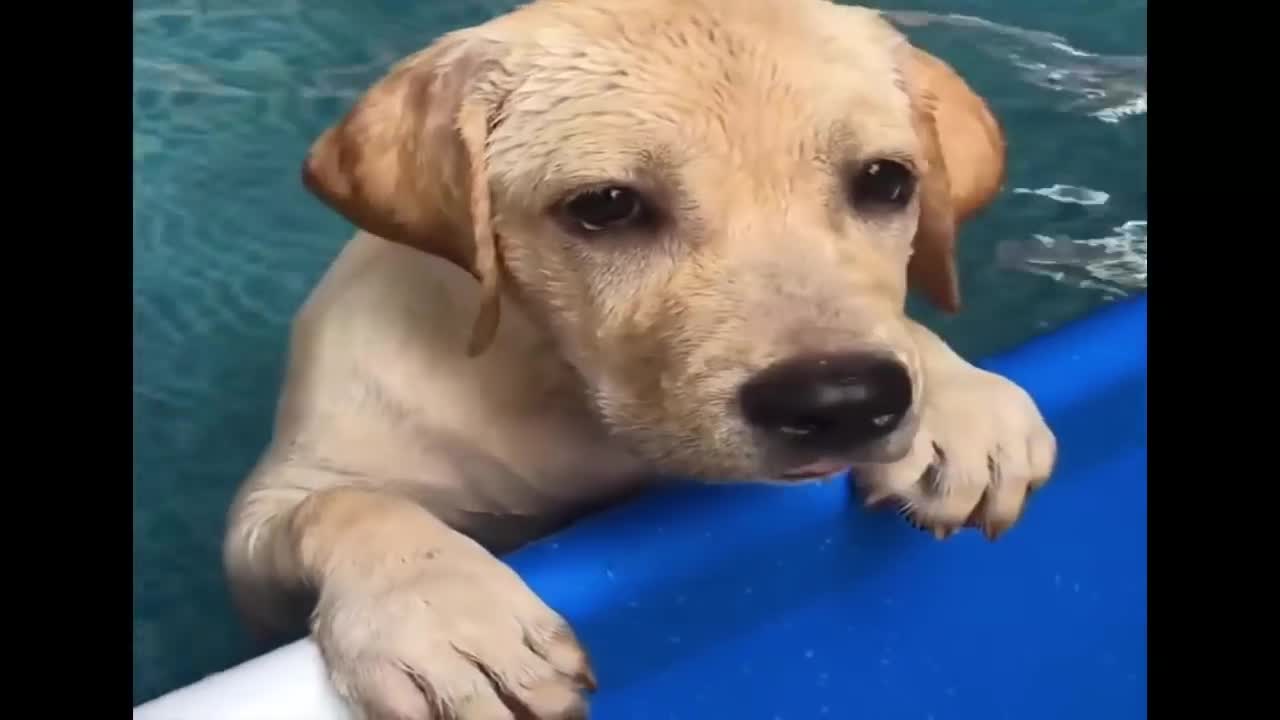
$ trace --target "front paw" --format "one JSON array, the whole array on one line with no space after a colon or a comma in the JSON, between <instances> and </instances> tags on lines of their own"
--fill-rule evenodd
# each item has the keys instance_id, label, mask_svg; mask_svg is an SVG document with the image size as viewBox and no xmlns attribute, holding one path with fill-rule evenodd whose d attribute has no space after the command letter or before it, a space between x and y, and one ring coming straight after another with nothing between
<instances>
[{"instance_id":1,"label":"front paw","mask_svg":"<svg viewBox=\"0 0 1280 720\"><path fill-rule=\"evenodd\" d=\"M1056 461L1056 439L1032 399L1021 387L1003 377L969 366L963 371L935 381L922 411L920 428L907 457L894 463L858 469L857 477L869 505L897 504L900 513L916 526L931 531L942 540L964 526L980 528L991 541L1007 531L1020 518L1031 492L1046 484Z\"/></svg>"},{"instance_id":2,"label":"front paw","mask_svg":"<svg viewBox=\"0 0 1280 720\"><path fill-rule=\"evenodd\" d=\"M593 690L595 682L586 655L563 619L541 602L507 566L489 557L475 563L459 564L426 551L406 560L392 572L370 572L357 580L333 578L325 587L313 618L313 635L325 659L334 686L360 719L369 720L570 720L588 717L584 693Z\"/></svg>"}]
</instances>

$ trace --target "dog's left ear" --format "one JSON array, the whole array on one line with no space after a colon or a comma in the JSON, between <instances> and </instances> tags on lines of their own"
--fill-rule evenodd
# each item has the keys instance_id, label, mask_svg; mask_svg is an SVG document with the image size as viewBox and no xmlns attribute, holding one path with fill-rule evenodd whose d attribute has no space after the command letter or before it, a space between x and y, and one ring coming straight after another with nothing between
<instances>
[{"instance_id":1,"label":"dog's left ear","mask_svg":"<svg viewBox=\"0 0 1280 720\"><path fill-rule=\"evenodd\" d=\"M919 185L920 213L912 256L908 266L908 282L938 307L948 312L958 312L961 302L956 262L956 237L959 225L990 203L1005 179L1006 147L1002 129L986 104L951 67L921 49L905 44L901 47L900 70L912 104L913 122L925 157Z\"/></svg>"}]
</instances>

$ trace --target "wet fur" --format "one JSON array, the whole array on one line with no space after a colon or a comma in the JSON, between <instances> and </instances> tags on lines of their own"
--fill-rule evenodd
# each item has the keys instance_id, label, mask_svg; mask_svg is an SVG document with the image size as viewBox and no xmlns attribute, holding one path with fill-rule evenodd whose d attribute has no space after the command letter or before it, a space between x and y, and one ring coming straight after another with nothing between
<instances>
[{"instance_id":1,"label":"wet fur","mask_svg":"<svg viewBox=\"0 0 1280 720\"><path fill-rule=\"evenodd\" d=\"M1001 531L1020 514L1027 488L1043 483L1054 461L1053 437L1022 390L965 362L903 312L909 285L949 310L960 304L953 254L956 226L991 200L1004 175L1004 139L986 106L948 66L913 47L875 12L812 0L541 0L483 25L451 33L391 70L313 148L302 175L314 193L361 228L297 316L274 439L232 507L225 558L234 593L252 624L266 631L283 631L308 618L339 690L361 711L377 717L504 718L519 704L536 718L575 717L591 673L568 628L492 556L672 473L724 480L769 481L798 461L750 430L735 407L737 388L756 372L794 355L872 349L896 355L910 368L917 401L908 421L882 444L849 452L872 499L895 498L923 525L948 531L965 524ZM585 241L558 223L553 209L572 190L595 182L630 183L655 199L660 221L653 230ZM851 211L845 190L850 167L886 154L918 169L921 186L908 212L870 217Z\"/></svg>"}]
</instances>

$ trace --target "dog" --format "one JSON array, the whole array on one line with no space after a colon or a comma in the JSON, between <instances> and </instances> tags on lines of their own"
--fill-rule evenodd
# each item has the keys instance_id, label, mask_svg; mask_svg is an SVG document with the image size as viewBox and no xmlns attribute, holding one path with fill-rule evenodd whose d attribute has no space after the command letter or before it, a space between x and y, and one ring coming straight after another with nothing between
<instances>
[{"instance_id":1,"label":"dog","mask_svg":"<svg viewBox=\"0 0 1280 720\"><path fill-rule=\"evenodd\" d=\"M1005 138L989 107L948 64L918 48L876 11L815 0L537 0L487 22L446 34L391 69L312 145L301 172L305 186L357 230L296 316L272 440L232 503L224 559L232 594L251 627L265 633L311 632L337 690L359 717L413 720L563 719L585 717L596 679L572 629L495 556L670 476L718 482L802 483L852 469L868 504L895 503L912 522L943 537L967 525L995 538L1018 519L1030 493L1050 478L1057 452L1055 436L1024 389L965 361L904 310L910 288L952 313L961 305L954 253L956 230L997 195L1005 175Z\"/></svg>"}]
</instances>

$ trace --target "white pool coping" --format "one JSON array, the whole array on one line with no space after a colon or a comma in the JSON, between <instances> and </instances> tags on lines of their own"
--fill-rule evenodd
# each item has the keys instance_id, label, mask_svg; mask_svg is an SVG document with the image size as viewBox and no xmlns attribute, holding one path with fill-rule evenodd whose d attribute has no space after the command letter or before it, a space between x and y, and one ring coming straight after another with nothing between
<instances>
[{"instance_id":1,"label":"white pool coping","mask_svg":"<svg viewBox=\"0 0 1280 720\"><path fill-rule=\"evenodd\" d=\"M340 700L329 681L318 648L310 639L302 639L137 706L133 710L133 720L354 720L354 716Z\"/></svg>"}]
</instances>

